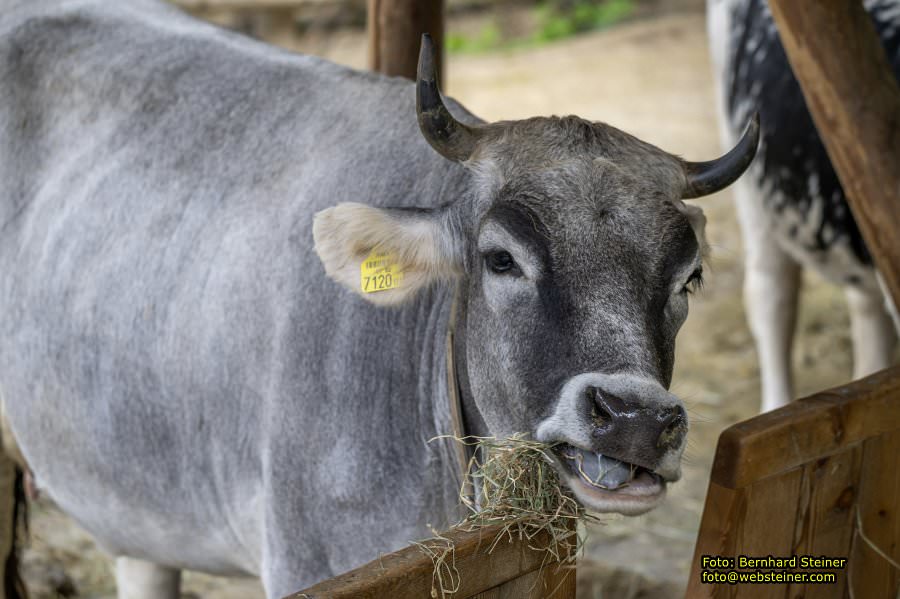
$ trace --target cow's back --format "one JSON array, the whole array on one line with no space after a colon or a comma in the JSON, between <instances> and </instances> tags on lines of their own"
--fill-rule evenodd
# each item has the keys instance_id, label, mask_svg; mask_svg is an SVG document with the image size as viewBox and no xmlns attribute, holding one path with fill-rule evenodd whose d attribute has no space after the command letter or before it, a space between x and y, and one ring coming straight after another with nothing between
<instances>
[{"instance_id":1,"label":"cow's back","mask_svg":"<svg viewBox=\"0 0 900 599\"><path fill-rule=\"evenodd\" d=\"M396 430L397 439L383 440L389 414L416 411L426 388L396 364L421 361L414 331L402 330L419 311L426 318L430 294L402 309L380 311L328 281L312 248L311 223L314 212L344 200L396 206L436 203L453 193L458 168L432 154L416 130L412 85L281 52L186 18L170 7L150 2L94 2L24 2L0 20L0 345L0 389L24 453L51 496L117 552L172 555L173 564L213 570L258 572L264 526L275 462L293 457L297 463L278 463L296 496L283 498L297 514L296 535L318 534L303 508L306 495L328 502L328 492L302 488L342 474L337 468L325 472L302 455L321 450L323 440L352 443L345 453L378 450L377 443L407 444L434 431ZM366 375L371 397L388 394L394 404L347 407ZM368 481L371 496L352 499L361 505L389 492ZM376 430L355 430L359 418Z\"/></svg>"}]
</instances>

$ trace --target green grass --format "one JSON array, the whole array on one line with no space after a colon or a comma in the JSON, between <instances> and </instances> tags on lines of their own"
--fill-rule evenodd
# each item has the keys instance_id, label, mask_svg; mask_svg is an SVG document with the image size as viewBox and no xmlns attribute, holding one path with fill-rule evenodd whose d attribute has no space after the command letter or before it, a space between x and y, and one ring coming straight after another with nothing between
<instances>
[{"instance_id":1,"label":"green grass","mask_svg":"<svg viewBox=\"0 0 900 599\"><path fill-rule=\"evenodd\" d=\"M634 0L578 0L567 2L560 0L544 0L535 7L537 28L528 36L510 39L504 39L499 28L494 20L486 24L473 36L456 33L448 33L445 39L446 50L453 53L474 53L506 48L535 46L566 38L579 33L605 28L617 23L630 16L634 8Z\"/></svg>"},{"instance_id":2,"label":"green grass","mask_svg":"<svg viewBox=\"0 0 900 599\"><path fill-rule=\"evenodd\" d=\"M482 52L498 48L502 45L501 33L496 23L492 21L481 28L481 29L474 37L470 37L460 34L448 33L445 39L445 47L450 52Z\"/></svg>"},{"instance_id":3,"label":"green grass","mask_svg":"<svg viewBox=\"0 0 900 599\"><path fill-rule=\"evenodd\" d=\"M561 39L578 33L605 28L618 22L630 15L633 9L632 0L605 0L600 2L588 0L578 0L571 8L563 9L552 3L544 3L538 7L540 26L534 37L535 42L546 42Z\"/></svg>"}]
</instances>

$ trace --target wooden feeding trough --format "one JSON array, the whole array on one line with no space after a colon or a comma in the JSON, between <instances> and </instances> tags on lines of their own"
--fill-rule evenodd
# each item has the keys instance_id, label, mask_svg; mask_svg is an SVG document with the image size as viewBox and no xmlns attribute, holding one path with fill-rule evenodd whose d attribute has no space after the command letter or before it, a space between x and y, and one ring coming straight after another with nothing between
<instances>
[{"instance_id":1,"label":"wooden feeding trough","mask_svg":"<svg viewBox=\"0 0 900 599\"><path fill-rule=\"evenodd\" d=\"M459 583L456 592L446 596L461 599L539 599L545 597L560 599L575 599L575 569L547 560L548 552L530 549L529 545L546 546L550 539L538 538L531 541L506 537L500 526L492 526L471 532L459 530L449 532L446 536L456 547L452 559ZM435 580L435 563L420 547L414 545L374 560L358 569L320 583L285 599L420 599L432 597L443 599ZM499 534L501 539L491 551L491 546Z\"/></svg>"},{"instance_id":2,"label":"wooden feeding trough","mask_svg":"<svg viewBox=\"0 0 900 599\"><path fill-rule=\"evenodd\" d=\"M692 598L821 597L896 598L900 573L891 563L900 561L900 366L863 379L792 403L780 409L737 424L722 432L717 448L686 596ZM741 555L758 557L807 555L848 558L847 566L836 570L835 584L711 584L702 582L702 556L734 557Z\"/></svg>"}]
</instances>

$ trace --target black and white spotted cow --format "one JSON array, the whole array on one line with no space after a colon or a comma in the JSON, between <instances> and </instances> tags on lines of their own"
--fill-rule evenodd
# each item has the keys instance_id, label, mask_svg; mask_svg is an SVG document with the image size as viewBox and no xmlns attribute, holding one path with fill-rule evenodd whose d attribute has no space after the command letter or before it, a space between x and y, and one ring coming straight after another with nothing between
<instances>
[{"instance_id":1,"label":"black and white spotted cow","mask_svg":"<svg viewBox=\"0 0 900 599\"><path fill-rule=\"evenodd\" d=\"M759 110L762 124L760 151L750 175L735 187L738 213L744 239L746 268L744 297L748 318L758 349L762 379L762 408L769 411L788 402L793 395L790 362L801 270L805 266L844 287L851 315L855 379L888 366L896 343L895 327L891 320L892 305L887 301L870 255L850 211L843 190L812 121L799 86L791 70L766 0L707 0L708 28L717 83L723 144L735 138L749 113ZM900 0L866 0L865 5L873 20L895 72L900 76Z\"/></svg>"}]
</instances>

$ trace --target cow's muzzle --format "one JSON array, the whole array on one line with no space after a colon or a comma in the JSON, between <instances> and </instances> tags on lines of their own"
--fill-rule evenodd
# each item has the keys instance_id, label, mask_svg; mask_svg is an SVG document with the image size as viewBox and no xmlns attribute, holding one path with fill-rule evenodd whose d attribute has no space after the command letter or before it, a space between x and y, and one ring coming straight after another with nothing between
<instances>
[{"instance_id":1,"label":"cow's muzzle","mask_svg":"<svg viewBox=\"0 0 900 599\"><path fill-rule=\"evenodd\" d=\"M656 507L664 497L667 483L680 479L680 459L685 443L688 426L686 413L680 402L655 381L631 375L609 375L598 373L585 373L572 378L564 387L553 414L539 425L536 438L553 445L554 462L564 481L586 507L595 511L637 515Z\"/></svg>"}]
</instances>

